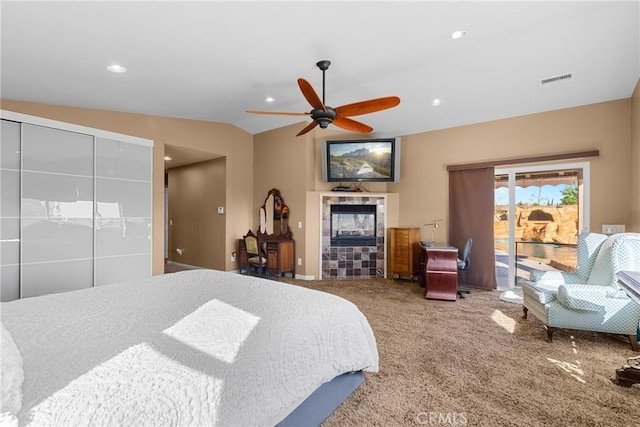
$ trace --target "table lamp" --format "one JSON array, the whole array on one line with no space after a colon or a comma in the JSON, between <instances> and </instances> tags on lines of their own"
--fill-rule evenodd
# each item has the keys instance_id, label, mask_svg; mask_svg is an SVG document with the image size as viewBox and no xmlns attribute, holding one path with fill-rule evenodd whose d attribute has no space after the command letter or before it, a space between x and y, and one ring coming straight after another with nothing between
<instances>
[{"instance_id":1,"label":"table lamp","mask_svg":"<svg viewBox=\"0 0 640 427\"><path fill-rule=\"evenodd\" d=\"M438 220L433 220L433 221L429 223L423 224L423 227L427 226L431 226L432 235L432 239L431 242L435 242L435 230L439 228L439 222L444 220L442 219L436 219Z\"/></svg>"}]
</instances>

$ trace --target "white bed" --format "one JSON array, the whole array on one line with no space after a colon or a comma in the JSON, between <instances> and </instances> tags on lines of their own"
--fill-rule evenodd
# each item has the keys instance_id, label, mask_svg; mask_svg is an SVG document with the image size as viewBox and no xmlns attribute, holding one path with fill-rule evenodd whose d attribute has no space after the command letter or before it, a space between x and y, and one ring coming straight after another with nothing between
<instances>
[{"instance_id":1,"label":"white bed","mask_svg":"<svg viewBox=\"0 0 640 427\"><path fill-rule=\"evenodd\" d=\"M296 286L258 278L210 270L197 270L158 276L143 280L2 303L2 323L10 333L23 359L22 407L17 416L20 425L86 426L90 425L153 426L272 426L278 424L319 387L344 373L361 371L378 372L378 355L374 335L365 317L352 303L333 295Z\"/></svg>"}]
</instances>

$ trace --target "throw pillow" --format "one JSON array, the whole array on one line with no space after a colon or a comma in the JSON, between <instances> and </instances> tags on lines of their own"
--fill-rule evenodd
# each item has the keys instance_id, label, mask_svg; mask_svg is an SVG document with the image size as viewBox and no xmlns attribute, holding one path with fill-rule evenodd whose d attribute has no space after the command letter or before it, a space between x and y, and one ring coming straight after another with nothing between
<instances>
[{"instance_id":1,"label":"throw pillow","mask_svg":"<svg viewBox=\"0 0 640 427\"><path fill-rule=\"evenodd\" d=\"M0 343L1 351L1 405L0 412L17 415L22 406L22 386L24 379L23 360L18 348L15 343L11 334L5 327L3 323L0 323L1 329Z\"/></svg>"}]
</instances>

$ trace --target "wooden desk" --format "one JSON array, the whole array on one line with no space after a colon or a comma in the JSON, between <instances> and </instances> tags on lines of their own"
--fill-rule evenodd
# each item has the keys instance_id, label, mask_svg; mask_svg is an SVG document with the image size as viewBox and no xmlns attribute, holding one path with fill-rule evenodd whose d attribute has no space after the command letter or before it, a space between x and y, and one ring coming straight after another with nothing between
<instances>
[{"instance_id":1,"label":"wooden desk","mask_svg":"<svg viewBox=\"0 0 640 427\"><path fill-rule=\"evenodd\" d=\"M291 273L292 277L294 276L295 266L295 243L293 239L272 239L259 237L259 244L266 255L267 261L267 274L270 275L280 276L284 273ZM239 265L239 270L241 273L249 269L248 259L244 239L238 239Z\"/></svg>"},{"instance_id":2,"label":"wooden desk","mask_svg":"<svg viewBox=\"0 0 640 427\"><path fill-rule=\"evenodd\" d=\"M629 296L629 297L633 299L640 304L640 271L621 271L617 273L616 272L616 276L618 283Z\"/></svg>"},{"instance_id":3,"label":"wooden desk","mask_svg":"<svg viewBox=\"0 0 640 427\"><path fill-rule=\"evenodd\" d=\"M457 265L458 249L454 247L438 244L433 244L426 246L420 242L421 254L421 270L422 282L425 286L425 298L432 299L455 301L457 300Z\"/></svg>"}]
</instances>

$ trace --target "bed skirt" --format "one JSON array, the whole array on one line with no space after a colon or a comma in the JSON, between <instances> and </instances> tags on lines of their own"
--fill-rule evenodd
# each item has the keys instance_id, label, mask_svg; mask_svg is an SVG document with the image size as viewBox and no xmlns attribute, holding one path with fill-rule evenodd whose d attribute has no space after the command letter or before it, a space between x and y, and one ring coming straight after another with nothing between
<instances>
[{"instance_id":1,"label":"bed skirt","mask_svg":"<svg viewBox=\"0 0 640 427\"><path fill-rule=\"evenodd\" d=\"M319 426L336 408L364 382L364 375L362 371L358 371L341 375L322 385L305 400L281 422L276 425L278 427Z\"/></svg>"}]
</instances>

